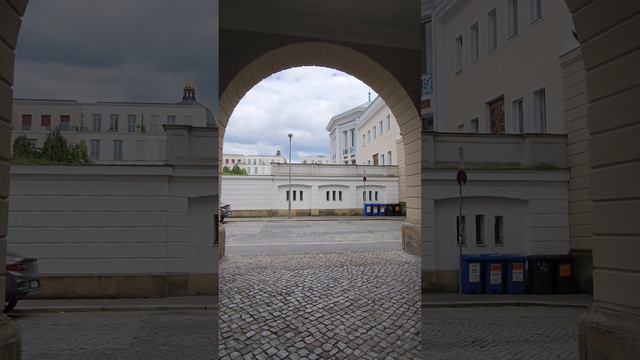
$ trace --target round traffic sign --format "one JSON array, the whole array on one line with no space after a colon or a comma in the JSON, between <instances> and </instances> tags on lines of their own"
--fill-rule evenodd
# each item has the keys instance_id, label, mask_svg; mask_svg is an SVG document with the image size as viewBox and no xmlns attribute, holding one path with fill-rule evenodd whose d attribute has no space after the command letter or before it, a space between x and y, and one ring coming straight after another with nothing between
<instances>
[{"instance_id":1,"label":"round traffic sign","mask_svg":"<svg viewBox=\"0 0 640 360\"><path fill-rule=\"evenodd\" d=\"M456 177L456 179L458 184L461 185L466 185L467 179L467 175L465 171L465 170L459 170Z\"/></svg>"}]
</instances>

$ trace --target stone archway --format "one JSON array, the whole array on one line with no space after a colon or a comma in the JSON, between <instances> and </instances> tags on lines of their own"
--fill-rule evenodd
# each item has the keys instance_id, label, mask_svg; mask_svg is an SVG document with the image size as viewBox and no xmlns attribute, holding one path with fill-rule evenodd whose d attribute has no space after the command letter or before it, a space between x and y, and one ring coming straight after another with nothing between
<instances>
[{"instance_id":1,"label":"stone archway","mask_svg":"<svg viewBox=\"0 0 640 360\"><path fill-rule=\"evenodd\" d=\"M407 220L403 227L403 245L406 251L413 254L420 254L420 226L421 220L420 205L420 189L419 172L421 164L421 120L414 102L400 82L385 68L362 53L346 46L317 41L315 42L303 42L286 45L257 56L232 77L225 73L226 68L221 65L221 75L230 79L227 86L220 88L220 109L218 119L220 130L219 146L223 143L224 130L235 107L246 93L260 81L275 73L290 68L308 65L322 66L339 70L359 78L373 88L386 103L395 115L402 133L406 154L401 174L407 206Z\"/></svg>"}]
</instances>

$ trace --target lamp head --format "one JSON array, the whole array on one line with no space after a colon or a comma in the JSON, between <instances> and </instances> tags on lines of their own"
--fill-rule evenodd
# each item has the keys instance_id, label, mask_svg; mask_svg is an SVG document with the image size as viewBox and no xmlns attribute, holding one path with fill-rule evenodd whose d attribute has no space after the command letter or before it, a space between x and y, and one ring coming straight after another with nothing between
<instances>
[{"instance_id":1,"label":"lamp head","mask_svg":"<svg viewBox=\"0 0 640 360\"><path fill-rule=\"evenodd\" d=\"M288 136L290 139L292 138L293 134L291 133L289 133Z\"/></svg>"}]
</instances>

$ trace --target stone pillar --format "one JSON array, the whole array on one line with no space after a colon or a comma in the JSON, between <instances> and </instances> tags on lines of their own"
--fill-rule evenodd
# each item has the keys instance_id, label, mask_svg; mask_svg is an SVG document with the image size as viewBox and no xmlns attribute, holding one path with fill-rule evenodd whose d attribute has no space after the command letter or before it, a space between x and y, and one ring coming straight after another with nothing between
<instances>
[{"instance_id":1,"label":"stone pillar","mask_svg":"<svg viewBox=\"0 0 640 360\"><path fill-rule=\"evenodd\" d=\"M0 0L0 270L0 296L4 301L5 291L5 268L7 241L6 239L7 231L9 184L9 164L11 145L11 126L13 93L12 91L14 56L21 20L27 4L27 0ZM20 340L18 332L12 325L11 321L4 314L0 313L0 360L20 359Z\"/></svg>"},{"instance_id":2,"label":"stone pillar","mask_svg":"<svg viewBox=\"0 0 640 360\"><path fill-rule=\"evenodd\" d=\"M608 1L602 0L567 0L582 46L582 51L587 80L588 116L590 139L588 148L591 168L590 194L593 199L591 225L593 236L593 256L594 304L580 326L581 359L632 359L640 356L640 241L640 224L638 217L640 206L640 149L638 142L640 136L640 39L638 32L640 21L640 2L633 0Z\"/></svg>"}]
</instances>

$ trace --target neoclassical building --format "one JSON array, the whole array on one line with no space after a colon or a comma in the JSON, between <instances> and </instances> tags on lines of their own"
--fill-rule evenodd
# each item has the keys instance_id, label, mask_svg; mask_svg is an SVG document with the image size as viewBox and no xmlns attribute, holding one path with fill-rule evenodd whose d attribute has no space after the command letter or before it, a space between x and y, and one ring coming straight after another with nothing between
<instances>
[{"instance_id":1,"label":"neoclassical building","mask_svg":"<svg viewBox=\"0 0 640 360\"><path fill-rule=\"evenodd\" d=\"M155 103L109 102L83 103L73 100L17 99L13 100L12 143L18 136L26 136L35 148L41 147L52 129L59 129L68 141L72 143L85 142L92 162L98 164L158 164L166 161L166 138L163 125L183 125L199 127L215 127L214 118L210 110L197 101L194 86L189 83L184 87L182 100L177 103Z\"/></svg>"}]
</instances>

